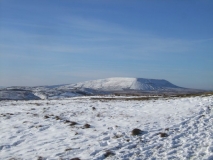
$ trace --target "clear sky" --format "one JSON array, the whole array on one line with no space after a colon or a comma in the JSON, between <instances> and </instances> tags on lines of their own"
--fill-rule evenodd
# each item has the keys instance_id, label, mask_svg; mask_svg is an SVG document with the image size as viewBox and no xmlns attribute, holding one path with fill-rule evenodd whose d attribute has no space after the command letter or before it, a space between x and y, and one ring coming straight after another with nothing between
<instances>
[{"instance_id":1,"label":"clear sky","mask_svg":"<svg viewBox=\"0 0 213 160\"><path fill-rule=\"evenodd\" d=\"M213 0L108 0L0 0L0 86L9 86L20 85L28 86L62 84L66 84L95 79L113 77L131 77L161 79L165 79L179 86L202 89L213 89Z\"/></svg>"}]
</instances>

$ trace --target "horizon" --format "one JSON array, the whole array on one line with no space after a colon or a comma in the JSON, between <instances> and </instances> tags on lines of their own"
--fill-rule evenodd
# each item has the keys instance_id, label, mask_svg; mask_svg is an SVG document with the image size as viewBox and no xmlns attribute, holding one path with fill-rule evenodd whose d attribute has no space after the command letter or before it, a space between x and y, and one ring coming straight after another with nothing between
<instances>
[{"instance_id":1,"label":"horizon","mask_svg":"<svg viewBox=\"0 0 213 160\"><path fill-rule=\"evenodd\" d=\"M34 0L30 1L24 0L0 0L0 86L4 87L15 86L38 86L68 84L112 77L135 77L151 79L164 79L180 87L199 89L213 90L213 23L212 19L213 11L213 1L208 0L188 1L169 0L161 1L154 0L150 1L143 0L127 1L120 1L76 0L72 1L64 0L59 1L55 0Z\"/></svg>"}]
</instances>

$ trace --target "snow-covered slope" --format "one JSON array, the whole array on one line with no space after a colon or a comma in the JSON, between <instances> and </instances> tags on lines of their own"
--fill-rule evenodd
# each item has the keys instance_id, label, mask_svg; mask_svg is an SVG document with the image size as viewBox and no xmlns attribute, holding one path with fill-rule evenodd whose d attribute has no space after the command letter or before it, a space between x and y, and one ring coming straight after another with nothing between
<instances>
[{"instance_id":1,"label":"snow-covered slope","mask_svg":"<svg viewBox=\"0 0 213 160\"><path fill-rule=\"evenodd\" d=\"M213 96L200 97L184 98L162 98L144 101L125 100L107 101L93 100L89 97L79 97L66 100L10 101L1 101L0 106L0 159L5 160L14 159L37 160L35 159L50 160L55 160L62 159L66 160L74 158L82 160L213 160ZM132 130L136 128L142 130L141 134L133 135ZM105 97L99 97L100 99Z\"/></svg>"},{"instance_id":2,"label":"snow-covered slope","mask_svg":"<svg viewBox=\"0 0 213 160\"><path fill-rule=\"evenodd\" d=\"M14 90L16 91L12 90L8 90L3 91L0 91L0 100L39 100L40 98L29 91L23 91L19 90L21 91Z\"/></svg>"},{"instance_id":3,"label":"snow-covered slope","mask_svg":"<svg viewBox=\"0 0 213 160\"><path fill-rule=\"evenodd\" d=\"M165 80L150 79L138 78L125 78L120 77L116 78L111 78L88 81L80 83L68 85L65 85L58 88L60 89L64 89L83 88L88 88L96 90L105 91L113 91L132 90L139 90L148 91L159 90L174 89L181 88Z\"/></svg>"}]
</instances>

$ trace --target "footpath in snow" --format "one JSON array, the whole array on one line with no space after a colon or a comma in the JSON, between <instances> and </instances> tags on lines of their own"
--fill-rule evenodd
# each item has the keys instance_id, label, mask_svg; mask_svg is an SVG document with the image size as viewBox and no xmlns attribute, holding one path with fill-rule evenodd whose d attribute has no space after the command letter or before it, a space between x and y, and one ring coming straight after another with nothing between
<instances>
[{"instance_id":1,"label":"footpath in snow","mask_svg":"<svg viewBox=\"0 0 213 160\"><path fill-rule=\"evenodd\" d=\"M194 159L213 160L213 96L209 96L203 97L202 96L189 98L164 98L156 100L135 101L113 100L91 100L90 97L84 98L76 98L64 100L45 100L23 101L1 101L0 106L0 159L67 159L78 158L83 160L122 159L154 160L161 159ZM142 132L131 132L135 128L140 129Z\"/></svg>"}]
</instances>

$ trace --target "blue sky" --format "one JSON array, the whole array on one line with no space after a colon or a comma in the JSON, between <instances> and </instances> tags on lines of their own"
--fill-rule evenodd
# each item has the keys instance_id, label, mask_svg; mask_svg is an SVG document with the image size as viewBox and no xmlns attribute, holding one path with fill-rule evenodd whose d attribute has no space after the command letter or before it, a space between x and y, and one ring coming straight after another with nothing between
<instances>
[{"instance_id":1,"label":"blue sky","mask_svg":"<svg viewBox=\"0 0 213 160\"><path fill-rule=\"evenodd\" d=\"M190 0L186 1L182 0L135 0L131 1L119 0L88 0L30 0L0 0L0 86L4 86L25 85L29 86L42 85L65 84L73 83L81 81L112 77L137 77L144 78L165 79L177 85L185 87L205 89L213 89L213 1L209 0Z\"/></svg>"}]
</instances>

